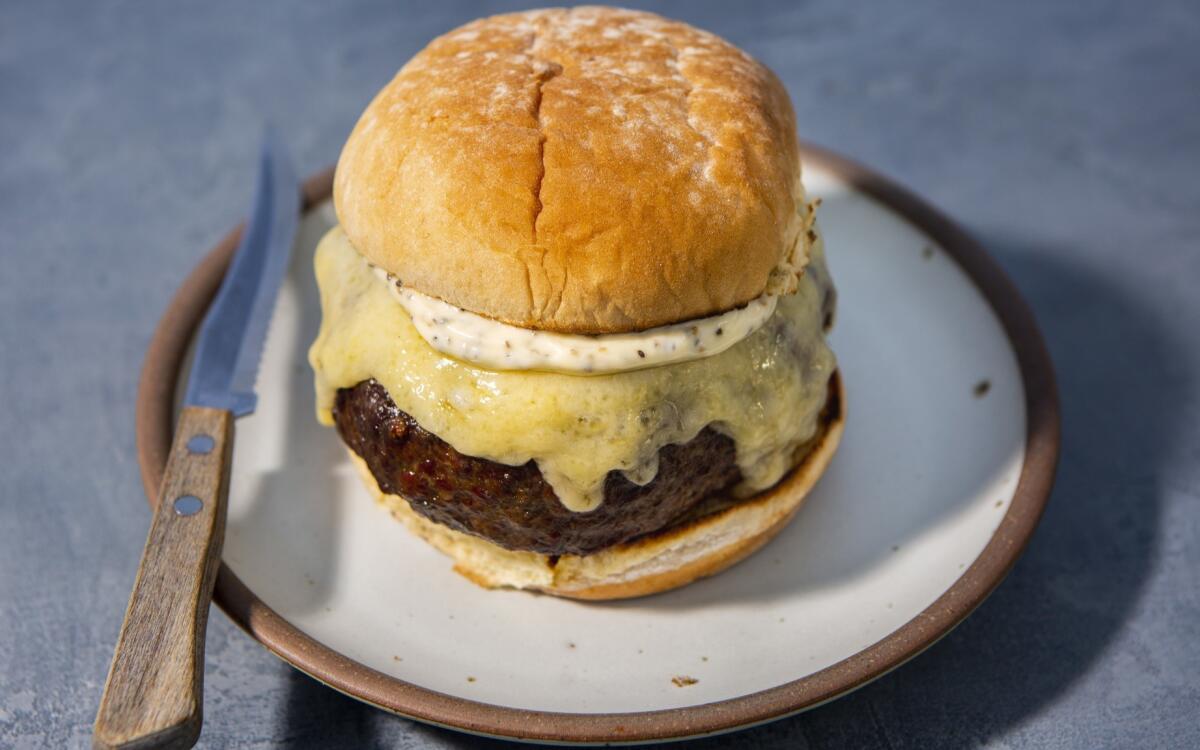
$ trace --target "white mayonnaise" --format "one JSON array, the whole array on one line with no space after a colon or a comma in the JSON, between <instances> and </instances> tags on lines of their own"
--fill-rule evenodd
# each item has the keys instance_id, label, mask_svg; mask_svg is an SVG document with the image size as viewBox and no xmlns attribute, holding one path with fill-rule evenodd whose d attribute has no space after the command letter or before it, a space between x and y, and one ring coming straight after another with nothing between
<instances>
[{"instance_id":1,"label":"white mayonnaise","mask_svg":"<svg viewBox=\"0 0 1200 750\"><path fill-rule=\"evenodd\" d=\"M521 328L475 314L404 286L393 276L373 266L376 275L388 285L393 296L408 313L419 334L437 351L489 369L500 370L537 370L576 374L599 374L635 370L711 356L725 351L761 327L775 311L779 297L774 294L764 294L742 307L717 315L630 333L590 335L567 334Z\"/></svg>"}]
</instances>

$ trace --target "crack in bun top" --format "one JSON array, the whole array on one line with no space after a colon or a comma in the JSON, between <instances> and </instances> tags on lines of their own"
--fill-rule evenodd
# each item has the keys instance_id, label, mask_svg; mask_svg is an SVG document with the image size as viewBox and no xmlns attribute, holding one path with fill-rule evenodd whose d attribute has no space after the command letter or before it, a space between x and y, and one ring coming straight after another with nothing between
<instances>
[{"instance_id":1,"label":"crack in bun top","mask_svg":"<svg viewBox=\"0 0 1200 750\"><path fill-rule=\"evenodd\" d=\"M477 314L526 328L584 334L630 332L710 315L744 305L770 289L788 288L807 261L810 212L801 188L794 115L787 94L774 74L747 54L712 34L649 13L589 7L535 11L480 19L436 39L410 61L368 106L347 142L337 167L334 195L338 217L357 252L411 288Z\"/></svg>"}]
</instances>

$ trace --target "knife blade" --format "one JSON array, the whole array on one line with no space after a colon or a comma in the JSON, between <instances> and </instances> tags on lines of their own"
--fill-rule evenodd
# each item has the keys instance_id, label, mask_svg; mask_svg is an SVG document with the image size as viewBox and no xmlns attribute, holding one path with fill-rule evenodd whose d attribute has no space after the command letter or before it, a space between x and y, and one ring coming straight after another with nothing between
<instances>
[{"instance_id":1,"label":"knife blade","mask_svg":"<svg viewBox=\"0 0 1200 750\"><path fill-rule=\"evenodd\" d=\"M189 748L199 736L202 719L203 652L208 607L220 562L232 453L234 418L251 413L256 406L255 379L276 297L287 267L301 204L300 188L278 133L268 128L261 151L253 208L229 267L199 331L196 351L155 511L93 729L94 748Z\"/></svg>"},{"instance_id":2,"label":"knife blade","mask_svg":"<svg viewBox=\"0 0 1200 750\"><path fill-rule=\"evenodd\" d=\"M259 160L258 184L251 216L224 280L201 327L184 404L229 410L237 417L253 412L257 401L254 385L264 340L278 290L286 269L298 219L300 192L292 167L275 131L268 128Z\"/></svg>"}]
</instances>

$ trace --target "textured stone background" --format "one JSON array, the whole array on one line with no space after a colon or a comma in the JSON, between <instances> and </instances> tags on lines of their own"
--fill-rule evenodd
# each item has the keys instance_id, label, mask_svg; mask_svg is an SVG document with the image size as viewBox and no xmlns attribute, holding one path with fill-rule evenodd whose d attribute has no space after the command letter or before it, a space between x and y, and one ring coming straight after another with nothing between
<instances>
[{"instance_id":1,"label":"textured stone background","mask_svg":"<svg viewBox=\"0 0 1200 750\"><path fill-rule=\"evenodd\" d=\"M1058 485L1041 529L1008 580L976 614L926 655L856 694L803 716L701 744L705 747L1200 747L1200 376L1200 44L1200 4L1091 2L964 3L948 2L665 3L658 9L719 32L778 70L796 100L803 135L883 170L935 202L980 237L1023 288L1039 317L1058 367L1065 416L1065 444ZM368 97L429 37L507 4L442 1L432 11L393 2L293 3L220 1L196 4L0 2L0 510L0 747L84 747L148 521L134 457L133 401L138 365L157 317L190 266L245 212L258 133L266 116L281 124L304 173L329 164ZM474 747L480 740L394 718L329 691L270 656L217 613L209 630L204 747Z\"/></svg>"}]
</instances>

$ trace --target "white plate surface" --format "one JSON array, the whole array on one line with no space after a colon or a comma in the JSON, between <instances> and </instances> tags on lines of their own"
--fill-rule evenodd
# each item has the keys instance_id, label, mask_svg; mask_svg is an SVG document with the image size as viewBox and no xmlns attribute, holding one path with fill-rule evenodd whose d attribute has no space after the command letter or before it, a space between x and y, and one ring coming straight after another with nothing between
<instances>
[{"instance_id":1,"label":"white plate surface","mask_svg":"<svg viewBox=\"0 0 1200 750\"><path fill-rule=\"evenodd\" d=\"M307 215L271 328L260 374L259 412L238 422L224 561L259 599L313 639L375 670L441 693L514 708L584 713L668 709L729 699L787 683L839 662L888 636L948 590L991 538L1012 499L1025 451L1025 397L1012 346L988 304L965 274L924 234L895 212L815 167L805 169L808 189L824 201L818 213L840 302L833 342L847 387L849 417L842 446L827 473L789 528L756 555L725 573L674 592L621 603L586 604L512 591L484 591L451 572L449 561L392 520L362 489L334 431L315 422L311 372L304 356L321 318L310 264L315 243L334 218L328 205ZM674 677L697 680L679 687Z\"/></svg>"}]
</instances>

